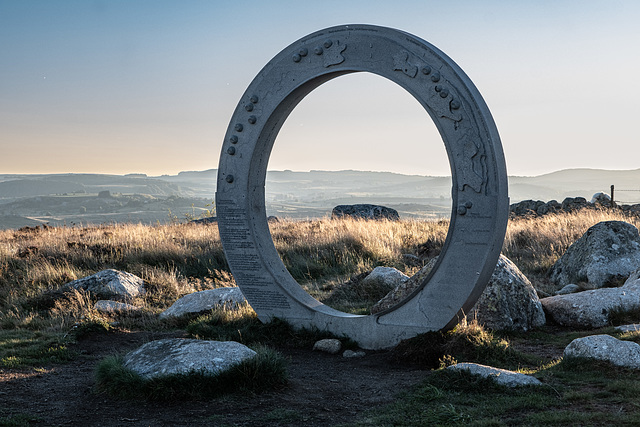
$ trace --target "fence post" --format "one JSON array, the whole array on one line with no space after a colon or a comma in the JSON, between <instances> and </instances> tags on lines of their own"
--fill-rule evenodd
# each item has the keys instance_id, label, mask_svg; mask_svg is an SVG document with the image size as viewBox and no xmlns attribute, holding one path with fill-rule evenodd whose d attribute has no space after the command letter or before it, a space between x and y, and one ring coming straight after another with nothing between
<instances>
[{"instance_id":1,"label":"fence post","mask_svg":"<svg viewBox=\"0 0 640 427\"><path fill-rule=\"evenodd\" d=\"M611 197L611 207L613 207L615 206L614 197L614 187L613 183L610 187Z\"/></svg>"}]
</instances>

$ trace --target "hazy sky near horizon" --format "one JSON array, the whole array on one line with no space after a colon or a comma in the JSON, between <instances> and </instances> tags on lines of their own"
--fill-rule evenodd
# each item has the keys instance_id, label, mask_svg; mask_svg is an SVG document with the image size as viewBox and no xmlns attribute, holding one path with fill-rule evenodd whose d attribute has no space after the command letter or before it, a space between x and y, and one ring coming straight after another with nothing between
<instances>
[{"instance_id":1,"label":"hazy sky near horizon","mask_svg":"<svg viewBox=\"0 0 640 427\"><path fill-rule=\"evenodd\" d=\"M343 24L362 23L393 27L415 34L438 47L459 64L484 96L499 130L510 175L536 175L564 168L640 169L640 139L635 126L640 116L640 2L632 0L444 1L304 1L25 0L0 0L0 173L146 173L151 175L217 168L224 133L234 108L251 80L272 57L294 41L321 28ZM268 169L378 170L423 175L450 175L442 141L428 115L407 92L380 77L359 73L332 80L311 93L294 111L279 134Z\"/></svg>"}]
</instances>

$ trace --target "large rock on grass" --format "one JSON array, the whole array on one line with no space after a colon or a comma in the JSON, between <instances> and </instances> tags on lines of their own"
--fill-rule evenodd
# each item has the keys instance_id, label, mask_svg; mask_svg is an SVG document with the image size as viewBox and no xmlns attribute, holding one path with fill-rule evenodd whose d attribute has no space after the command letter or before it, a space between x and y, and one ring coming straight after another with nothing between
<instances>
[{"instance_id":1,"label":"large rock on grass","mask_svg":"<svg viewBox=\"0 0 640 427\"><path fill-rule=\"evenodd\" d=\"M640 308L640 273L636 272L619 288L605 288L543 298L541 302L548 317L560 325L579 328L596 328L608 325L611 311L628 311Z\"/></svg>"},{"instance_id":2,"label":"large rock on grass","mask_svg":"<svg viewBox=\"0 0 640 427\"><path fill-rule=\"evenodd\" d=\"M586 233L571 246L553 266L550 273L550 280L559 288L572 283L580 285L583 289L596 289L604 287L620 285L634 271L640 267L640 236L637 228L631 224L621 221L606 221L597 224L588 229Z\"/></svg>"},{"instance_id":3,"label":"large rock on grass","mask_svg":"<svg viewBox=\"0 0 640 427\"><path fill-rule=\"evenodd\" d=\"M473 308L468 314L470 318L476 318L480 324L491 329L502 330L513 330L526 331L544 325L546 320L544 312L535 290L528 279L520 271L507 257L501 255L487 286ZM392 307L407 297L419 287L435 265L436 259L434 258L415 275L397 287L372 307L371 312L377 313Z\"/></svg>"},{"instance_id":4,"label":"large rock on grass","mask_svg":"<svg viewBox=\"0 0 640 427\"><path fill-rule=\"evenodd\" d=\"M588 358L610 362L615 365L636 369L640 369L640 345L634 342L619 340L609 335L596 335L575 339L564 349L564 358L577 357Z\"/></svg>"},{"instance_id":5,"label":"large rock on grass","mask_svg":"<svg viewBox=\"0 0 640 427\"><path fill-rule=\"evenodd\" d=\"M514 387L530 385L543 385L540 381L534 377L524 374L474 363L457 363L446 368L447 370L458 371L466 371L471 374L485 378L491 378L498 384L508 387Z\"/></svg>"},{"instance_id":6,"label":"large rock on grass","mask_svg":"<svg viewBox=\"0 0 640 427\"><path fill-rule=\"evenodd\" d=\"M508 330L527 331L542 326L547 322L542 305L534 288L528 279L518 268L515 264L504 255L501 255L488 284L477 302L468 315L468 317L477 319L478 323L493 330Z\"/></svg>"},{"instance_id":7,"label":"large rock on grass","mask_svg":"<svg viewBox=\"0 0 640 427\"><path fill-rule=\"evenodd\" d=\"M239 287L222 287L188 294L180 298L169 308L160 314L160 318L177 317L187 314L195 314L205 312L217 308L225 306L230 308L242 304L246 301Z\"/></svg>"},{"instance_id":8,"label":"large rock on grass","mask_svg":"<svg viewBox=\"0 0 640 427\"><path fill-rule=\"evenodd\" d=\"M178 374L201 373L207 375L214 375L227 370L233 366L255 356L256 352L242 344L231 341L225 342L175 338L177 339L166 339L149 342L136 350L129 353L123 358L123 366L146 379Z\"/></svg>"},{"instance_id":9,"label":"large rock on grass","mask_svg":"<svg viewBox=\"0 0 640 427\"><path fill-rule=\"evenodd\" d=\"M93 275L70 282L65 285L66 289L84 290L101 298L108 299L130 300L145 293L144 280L130 273L112 269L108 269L99 272Z\"/></svg>"}]
</instances>

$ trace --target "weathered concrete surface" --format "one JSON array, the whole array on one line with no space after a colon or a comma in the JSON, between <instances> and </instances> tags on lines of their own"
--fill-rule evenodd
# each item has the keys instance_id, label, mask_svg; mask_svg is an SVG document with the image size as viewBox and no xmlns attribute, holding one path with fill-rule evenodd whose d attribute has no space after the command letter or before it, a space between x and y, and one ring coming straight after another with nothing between
<instances>
[{"instance_id":1,"label":"weathered concrete surface","mask_svg":"<svg viewBox=\"0 0 640 427\"><path fill-rule=\"evenodd\" d=\"M570 283L578 284L585 289L596 289L621 283L634 271L640 267L640 236L637 228L631 224L621 221L605 221L597 224L588 229L586 233L571 246L553 266L550 273L550 281L556 284L559 289Z\"/></svg>"},{"instance_id":2,"label":"weathered concrete surface","mask_svg":"<svg viewBox=\"0 0 640 427\"><path fill-rule=\"evenodd\" d=\"M206 290L185 295L179 299L170 307L160 314L160 318L177 317L187 314L193 314L200 313L224 306L231 307L245 303L246 301L239 287L224 287L214 289Z\"/></svg>"},{"instance_id":3,"label":"weathered concrete surface","mask_svg":"<svg viewBox=\"0 0 640 427\"><path fill-rule=\"evenodd\" d=\"M471 81L453 61L435 47L413 35L390 28L355 24L323 29L298 40L274 57L252 82L242 96L233 114L223 142L216 191L216 205L221 239L232 272L244 295L263 321L278 318L289 320L297 327L314 327L353 338L364 348L388 348L421 332L452 328L463 314L471 309L490 278L501 249L508 218L508 188L505 163L497 129L485 102ZM360 71L370 72L393 81L413 95L432 117L447 149L455 185L452 189L453 210L448 240L427 286L409 298L404 304L375 316L356 316L339 312L321 304L304 292L287 271L273 245L266 217L264 188L268 160L279 130L285 120L302 99L321 84L343 75Z\"/></svg>"},{"instance_id":4,"label":"weathered concrete surface","mask_svg":"<svg viewBox=\"0 0 640 427\"><path fill-rule=\"evenodd\" d=\"M124 367L133 371L146 379L177 374L200 373L212 375L227 370L234 365L255 356L256 352L239 343L231 341L226 342L191 339L165 339L150 342L127 354L123 360Z\"/></svg>"},{"instance_id":5,"label":"weathered concrete surface","mask_svg":"<svg viewBox=\"0 0 640 427\"><path fill-rule=\"evenodd\" d=\"M447 370L462 370L467 371L471 374L480 376L484 378L492 378L497 383L509 387L514 387L532 385L543 385L540 381L534 377L506 370L483 365L474 363L460 363L446 367Z\"/></svg>"},{"instance_id":6,"label":"weathered concrete surface","mask_svg":"<svg viewBox=\"0 0 640 427\"><path fill-rule=\"evenodd\" d=\"M573 340L564 350L564 357L582 357L606 361L618 366L622 366L640 370L640 345L634 342L619 340L609 335L603 335L590 336Z\"/></svg>"},{"instance_id":7,"label":"weathered concrete surface","mask_svg":"<svg viewBox=\"0 0 640 427\"><path fill-rule=\"evenodd\" d=\"M144 285L144 281L140 278L130 273L112 269L108 269L99 272L93 275L70 282L65 285L66 288L81 290L81 289L106 299L132 299L145 293Z\"/></svg>"}]
</instances>

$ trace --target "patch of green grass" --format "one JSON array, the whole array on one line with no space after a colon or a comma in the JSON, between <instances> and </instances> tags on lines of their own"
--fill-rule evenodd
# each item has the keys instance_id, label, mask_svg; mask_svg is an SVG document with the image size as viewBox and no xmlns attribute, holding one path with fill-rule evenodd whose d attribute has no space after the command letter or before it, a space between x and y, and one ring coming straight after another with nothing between
<instances>
[{"instance_id":1,"label":"patch of green grass","mask_svg":"<svg viewBox=\"0 0 640 427\"><path fill-rule=\"evenodd\" d=\"M95 334L103 334L108 333L111 328L110 324L103 319L97 319L78 323L73 326L72 331L75 338L79 340Z\"/></svg>"},{"instance_id":2,"label":"patch of green grass","mask_svg":"<svg viewBox=\"0 0 640 427\"><path fill-rule=\"evenodd\" d=\"M413 426L432 425L499 426L532 425L540 426L593 425L615 425L627 426L640 425L640 371L616 367L604 362L577 358L557 360L530 371L543 382L543 386L528 386L513 388L498 385L491 379L472 375L464 371L450 371L442 369L433 372L424 382L399 396L393 403L369 413L355 425L362 426Z\"/></svg>"},{"instance_id":3,"label":"patch of green grass","mask_svg":"<svg viewBox=\"0 0 640 427\"><path fill-rule=\"evenodd\" d=\"M61 333L50 333L20 329L12 330L0 331L0 367L12 368L30 366L36 366L52 362L59 363L69 361L77 355L67 347L68 341Z\"/></svg>"},{"instance_id":4,"label":"patch of green grass","mask_svg":"<svg viewBox=\"0 0 640 427\"><path fill-rule=\"evenodd\" d=\"M266 343L276 346L294 348L312 348L316 341L327 338L336 338L334 334L316 329L295 329L292 325L285 321L277 318L268 323L262 323L258 318L255 312L248 307L237 310L223 308L213 310L208 314L200 316L187 325L186 330L192 337L222 341L236 341L250 346L255 344ZM342 342L345 348L357 349L357 344L348 338L338 337Z\"/></svg>"},{"instance_id":5,"label":"patch of green grass","mask_svg":"<svg viewBox=\"0 0 640 427\"><path fill-rule=\"evenodd\" d=\"M244 392L251 392L256 393L283 386L287 383L286 363L284 357L277 352L264 346L255 347L257 355L234 366L229 370L213 375L209 375L201 373L193 373L145 379L123 366L121 358L113 356L106 358L99 363L96 370L96 381L98 389L113 396L127 399L132 398L142 398L150 400L206 400L226 394Z\"/></svg>"},{"instance_id":6,"label":"patch of green grass","mask_svg":"<svg viewBox=\"0 0 640 427\"><path fill-rule=\"evenodd\" d=\"M393 359L405 363L409 363L428 368L437 368L442 365L447 365L459 362L475 362L508 369L514 369L523 365L530 366L536 366L540 364L541 360L533 356L522 353L512 348L507 339L498 337L475 322L462 323L451 331L445 332L429 332L401 342L393 351Z\"/></svg>"}]
</instances>

